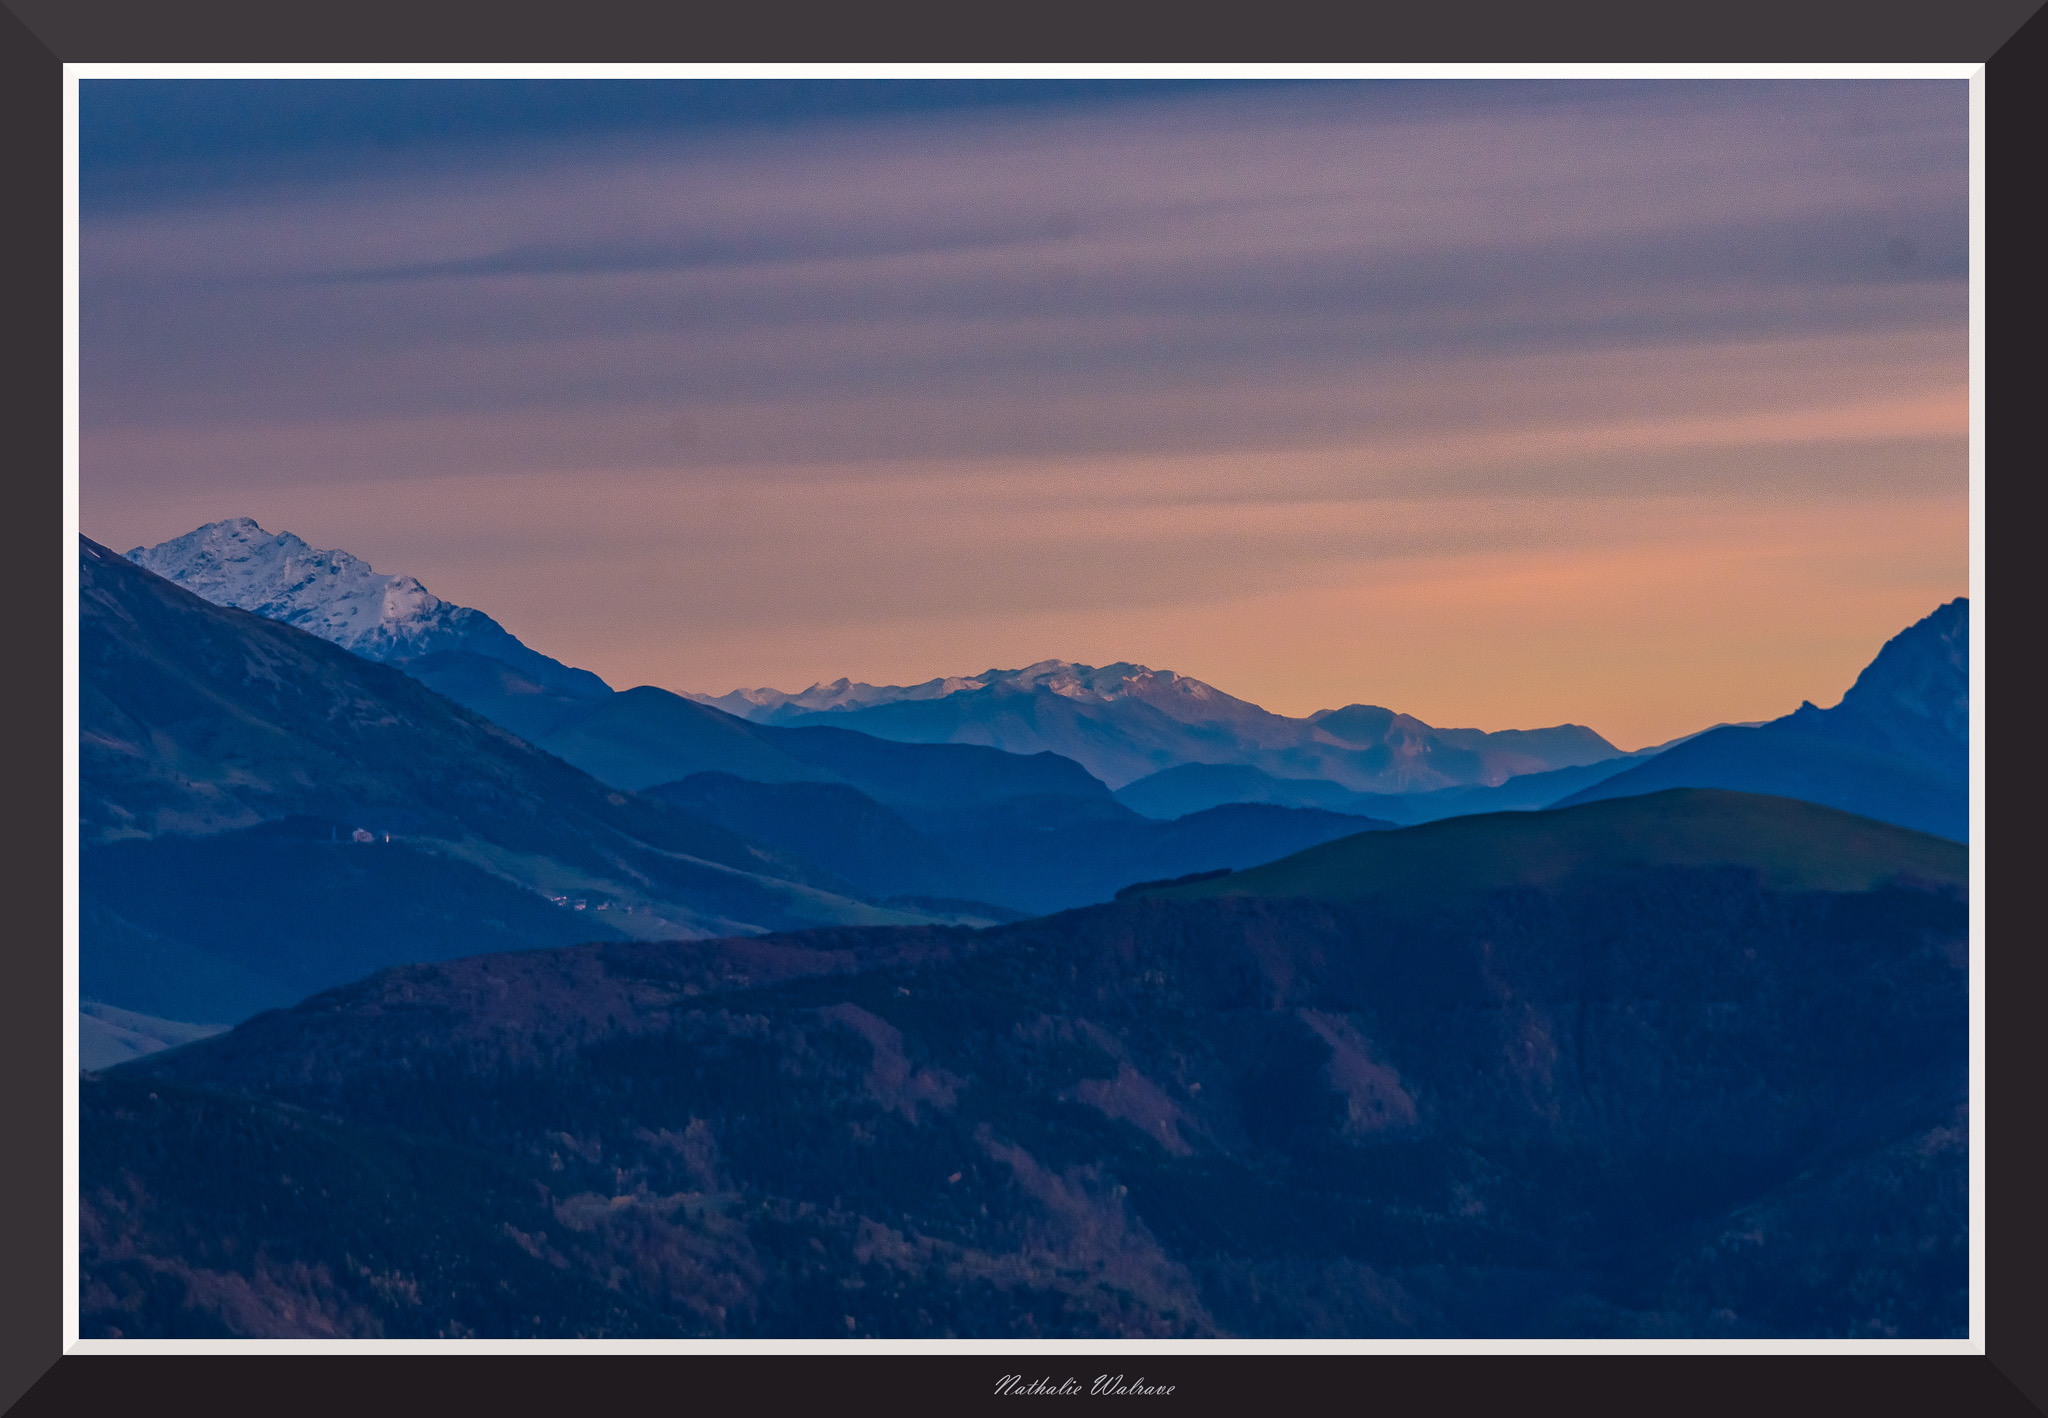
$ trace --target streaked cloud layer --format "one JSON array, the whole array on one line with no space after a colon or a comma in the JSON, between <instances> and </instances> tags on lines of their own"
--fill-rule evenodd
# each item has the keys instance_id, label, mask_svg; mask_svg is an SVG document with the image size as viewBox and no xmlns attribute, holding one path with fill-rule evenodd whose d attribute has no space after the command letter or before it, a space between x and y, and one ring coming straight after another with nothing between
<instances>
[{"instance_id":1,"label":"streaked cloud layer","mask_svg":"<svg viewBox=\"0 0 2048 1418\"><path fill-rule=\"evenodd\" d=\"M506 132L339 160L216 161L205 180L89 184L84 240L84 530L121 548L239 513L360 554L496 615L531 644L614 679L711 690L837 677L904 681L1055 657L1171 666L1288 713L1362 699L1487 729L1576 719L1630 744L1835 698L1883 638L1966 586L1966 126L1962 83L1261 85L764 121Z\"/></svg>"}]
</instances>

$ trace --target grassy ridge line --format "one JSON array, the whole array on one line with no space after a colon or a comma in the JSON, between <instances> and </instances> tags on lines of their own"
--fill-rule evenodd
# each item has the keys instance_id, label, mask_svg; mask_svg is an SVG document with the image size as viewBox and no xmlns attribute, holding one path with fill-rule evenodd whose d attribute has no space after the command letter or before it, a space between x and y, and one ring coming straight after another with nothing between
<instances>
[{"instance_id":1,"label":"grassy ridge line","mask_svg":"<svg viewBox=\"0 0 2048 1418\"><path fill-rule=\"evenodd\" d=\"M1556 883L1581 874L1638 866L1736 866L1757 870L1772 889L1864 892L1899 876L1961 888L1968 884L1968 848L1955 842L1792 799L1709 789L1676 789L1540 812L1505 812L1447 819L1392 831L1362 832L1221 879L1140 893L1169 900L1240 895L1355 900L1379 896L1416 896Z\"/></svg>"}]
</instances>

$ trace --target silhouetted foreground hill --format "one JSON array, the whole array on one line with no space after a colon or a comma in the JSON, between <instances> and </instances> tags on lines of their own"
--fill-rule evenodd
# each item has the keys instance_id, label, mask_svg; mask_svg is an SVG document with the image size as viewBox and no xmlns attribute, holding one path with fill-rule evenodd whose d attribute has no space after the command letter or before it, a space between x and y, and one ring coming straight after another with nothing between
<instances>
[{"instance_id":1,"label":"silhouetted foreground hill","mask_svg":"<svg viewBox=\"0 0 2048 1418\"><path fill-rule=\"evenodd\" d=\"M567 754L580 733L596 767L640 753L645 763L728 762L787 781L755 783L724 774L722 794L640 796L638 775L610 785L436 692L422 680L274 620L211 603L88 541L82 541L82 986L86 998L163 1019L226 1024L387 965L602 939L704 937L827 924L992 921L1106 899L1128 881L1259 862L1373 824L1328 813L1238 808L1162 825L1131 814L1077 764L1049 753L1021 756L974 744L895 744L840 728L759 726L656 689L567 697L468 650L421 657L464 693L490 688L515 731L535 732L566 706L580 716L542 738Z\"/></svg>"},{"instance_id":2,"label":"silhouetted foreground hill","mask_svg":"<svg viewBox=\"0 0 2048 1418\"><path fill-rule=\"evenodd\" d=\"M84 1081L81 1134L85 1334L684 1335L1957 1335L1967 1326L1965 904L1917 837L1823 813L1743 866L1694 859L1746 805L1671 794L1661 838L1615 853L1584 829L1563 868L1342 899L1296 895L1173 899L1234 878L979 932L947 927L844 929L699 943L620 942L395 969ZM1494 863L1526 861L1521 824L1601 821L1594 809L1467 820L1466 849ZM1298 855L1387 850L1420 828L1361 836ZM1749 818L1784 820L1768 799Z\"/></svg>"}]
</instances>

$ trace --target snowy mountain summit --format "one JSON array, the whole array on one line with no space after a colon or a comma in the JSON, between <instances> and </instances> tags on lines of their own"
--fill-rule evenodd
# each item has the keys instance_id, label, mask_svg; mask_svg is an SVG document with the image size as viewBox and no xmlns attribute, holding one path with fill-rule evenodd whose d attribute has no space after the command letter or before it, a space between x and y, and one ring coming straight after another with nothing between
<instances>
[{"instance_id":1,"label":"snowy mountain summit","mask_svg":"<svg viewBox=\"0 0 2048 1418\"><path fill-rule=\"evenodd\" d=\"M580 696L608 693L610 688L590 672L568 667L530 649L485 613L441 601L412 576L378 574L369 563L342 550L316 549L289 532L273 534L244 516L212 523L155 546L130 550L128 559L213 603L237 608L287 623L375 661L403 661L444 652L469 652L498 660L545 687Z\"/></svg>"},{"instance_id":2,"label":"snowy mountain summit","mask_svg":"<svg viewBox=\"0 0 2048 1418\"><path fill-rule=\"evenodd\" d=\"M1384 708L1358 703L1297 718L1276 714L1190 676L1124 661L1098 666L1051 658L1019 668L937 679L910 686L878 686L841 679L792 694L762 688L694 699L756 722L782 726L831 725L897 741L983 744L1017 754L1056 753L1074 760L1113 789L1183 765L1244 765L1277 779L1322 780L1355 793L1412 793L1465 785L1498 785L1510 777L1593 763L1620 756L1620 750L1583 725L1563 725L1534 730L1441 729Z\"/></svg>"},{"instance_id":3,"label":"snowy mountain summit","mask_svg":"<svg viewBox=\"0 0 2048 1418\"><path fill-rule=\"evenodd\" d=\"M1122 662L1098 668L1061 660L1047 660L1013 672L988 671L983 682L1000 683L1019 690L1042 689L1066 698L1084 702L1107 703L1126 698L1138 699L1162 707L1178 698L1217 705L1244 703L1197 679L1170 671L1156 671L1142 665Z\"/></svg>"},{"instance_id":4,"label":"snowy mountain summit","mask_svg":"<svg viewBox=\"0 0 2048 1418\"><path fill-rule=\"evenodd\" d=\"M840 678L793 694L769 688L739 689L723 695L691 694L698 701L759 722L780 722L798 713L857 710L889 703L930 700L987 690L1027 693L1045 691L1075 701L1104 704L1134 697L1164 708L1177 699L1206 705L1211 712L1193 717L1212 718L1217 707L1242 703L1196 679L1123 662L1099 668L1052 658L1016 670L989 669L977 675L939 678L909 686L879 686Z\"/></svg>"}]
</instances>

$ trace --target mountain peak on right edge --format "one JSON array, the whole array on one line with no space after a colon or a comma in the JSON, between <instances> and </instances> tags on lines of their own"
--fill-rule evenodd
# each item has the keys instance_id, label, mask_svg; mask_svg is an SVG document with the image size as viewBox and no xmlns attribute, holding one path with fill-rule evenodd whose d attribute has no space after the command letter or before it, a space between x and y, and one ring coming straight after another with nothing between
<instances>
[{"instance_id":1,"label":"mountain peak on right edge","mask_svg":"<svg viewBox=\"0 0 2048 1418\"><path fill-rule=\"evenodd\" d=\"M1913 759L1951 775L1964 776L1968 770L1969 697L1969 601L1958 596L1888 640L1833 709L1821 710L1806 702L1782 723L1843 741Z\"/></svg>"},{"instance_id":2,"label":"mountain peak on right edge","mask_svg":"<svg viewBox=\"0 0 2048 1418\"><path fill-rule=\"evenodd\" d=\"M1674 788L1723 789L1806 801L1962 842L1969 839L1969 777L1968 601L1959 597L1887 640L1836 706L1824 710L1807 701L1792 713L1756 726L1724 725L1672 746L1647 761L1553 803L1553 808Z\"/></svg>"}]
</instances>

